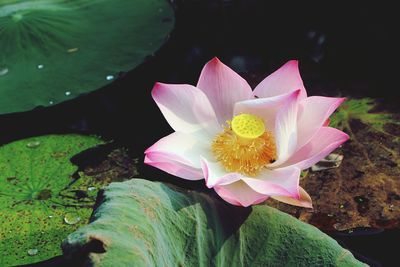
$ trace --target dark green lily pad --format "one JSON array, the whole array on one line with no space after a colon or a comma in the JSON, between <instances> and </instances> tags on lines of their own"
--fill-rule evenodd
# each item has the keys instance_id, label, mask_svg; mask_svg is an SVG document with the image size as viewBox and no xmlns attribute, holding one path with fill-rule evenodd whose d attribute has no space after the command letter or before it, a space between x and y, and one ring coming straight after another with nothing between
<instances>
[{"instance_id":1,"label":"dark green lily pad","mask_svg":"<svg viewBox=\"0 0 400 267\"><path fill-rule=\"evenodd\" d=\"M44 260L61 254L60 243L67 235L75 230L80 226L86 224L90 216L97 193L103 182L85 177L79 180L71 176L79 169L69 161L71 157L82 151L103 143L99 138L75 135L50 135L17 141L0 147L0 266L20 265Z\"/></svg>"},{"instance_id":2,"label":"dark green lily pad","mask_svg":"<svg viewBox=\"0 0 400 267\"><path fill-rule=\"evenodd\" d=\"M165 0L111 0L2 0L0 6L0 114L24 111L40 106L48 106L76 97L81 94L95 90L111 82L117 78L119 72L131 70L143 62L148 55L152 55L164 42L174 23L174 15L170 4Z\"/></svg>"},{"instance_id":3,"label":"dark green lily pad","mask_svg":"<svg viewBox=\"0 0 400 267\"><path fill-rule=\"evenodd\" d=\"M91 218L91 223L71 234L63 243L64 256L68 259L75 259L74 266L108 266L366 266L354 258L350 252L339 246L337 242L317 229L273 208L266 206L257 206L247 209L233 206L205 194L184 190L161 183L138 179L133 179L125 182L112 183L105 189Z\"/></svg>"}]
</instances>

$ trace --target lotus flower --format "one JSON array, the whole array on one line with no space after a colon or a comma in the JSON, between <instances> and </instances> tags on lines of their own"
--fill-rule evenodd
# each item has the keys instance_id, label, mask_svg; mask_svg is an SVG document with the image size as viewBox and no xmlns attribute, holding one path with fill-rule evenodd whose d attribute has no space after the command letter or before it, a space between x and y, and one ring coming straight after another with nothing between
<instances>
[{"instance_id":1,"label":"lotus flower","mask_svg":"<svg viewBox=\"0 0 400 267\"><path fill-rule=\"evenodd\" d=\"M312 208L311 198L304 189L299 186L300 173L325 157L349 138L347 134L327 126L328 118L345 99L317 96L308 97L299 72L297 61L293 60L288 62L279 69L264 79L253 91L246 81L231 69L215 58L204 66L197 85L156 83L152 91L152 96L166 119L175 132L161 139L145 151L145 163L153 166L178 177L190 180L204 179L208 188L213 188L220 197L231 204L245 207L263 202L270 197L289 204Z\"/></svg>"}]
</instances>

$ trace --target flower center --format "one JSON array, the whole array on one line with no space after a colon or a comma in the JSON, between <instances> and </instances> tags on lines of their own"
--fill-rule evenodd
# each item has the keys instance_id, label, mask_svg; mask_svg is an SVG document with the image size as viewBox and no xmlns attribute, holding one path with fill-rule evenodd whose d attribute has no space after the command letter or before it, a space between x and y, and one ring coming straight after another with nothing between
<instances>
[{"instance_id":1,"label":"flower center","mask_svg":"<svg viewBox=\"0 0 400 267\"><path fill-rule=\"evenodd\" d=\"M224 167L228 172L237 172L249 176L257 176L262 169L275 160L276 154L275 142L272 133L266 130L263 120L259 117L251 114L241 114L236 116L230 121L227 122L230 127L225 127L224 131L215 137L212 144L212 151L215 157Z\"/></svg>"}]
</instances>

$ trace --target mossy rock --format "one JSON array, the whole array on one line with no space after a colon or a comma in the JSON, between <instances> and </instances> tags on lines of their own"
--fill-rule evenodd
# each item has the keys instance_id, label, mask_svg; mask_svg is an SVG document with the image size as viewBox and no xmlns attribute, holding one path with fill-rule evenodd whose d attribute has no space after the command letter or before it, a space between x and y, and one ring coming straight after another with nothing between
<instances>
[{"instance_id":1,"label":"mossy rock","mask_svg":"<svg viewBox=\"0 0 400 267\"><path fill-rule=\"evenodd\" d=\"M101 139L95 137L75 135L49 135L21 140L1 146L0 153L0 266L21 265L41 261L61 254L60 243L66 236L88 222L98 190L103 182L91 180L89 176L82 179L73 176L79 168L70 162L71 157L87 149L103 143Z\"/></svg>"},{"instance_id":2,"label":"mossy rock","mask_svg":"<svg viewBox=\"0 0 400 267\"><path fill-rule=\"evenodd\" d=\"M91 218L91 223L71 234L63 243L64 256L68 259L74 259L78 261L77 265L90 266L366 266L356 260L348 250L344 249L334 240L316 228L268 206L255 206L251 208L236 207L202 193L184 190L161 183L138 179L134 179L120 183L112 183L105 189Z\"/></svg>"},{"instance_id":3,"label":"mossy rock","mask_svg":"<svg viewBox=\"0 0 400 267\"><path fill-rule=\"evenodd\" d=\"M1 0L0 5L0 114L27 111L39 106L50 106L98 89L114 81L120 73L129 71L141 64L161 47L174 25L174 12L168 0Z\"/></svg>"}]
</instances>

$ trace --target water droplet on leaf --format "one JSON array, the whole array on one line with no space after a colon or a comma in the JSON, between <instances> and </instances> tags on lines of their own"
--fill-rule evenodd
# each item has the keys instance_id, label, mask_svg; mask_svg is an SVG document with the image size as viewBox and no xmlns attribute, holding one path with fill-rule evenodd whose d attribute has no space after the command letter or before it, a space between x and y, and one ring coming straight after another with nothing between
<instances>
[{"instance_id":1,"label":"water droplet on leaf","mask_svg":"<svg viewBox=\"0 0 400 267\"><path fill-rule=\"evenodd\" d=\"M12 20L15 22L17 22L21 20L22 20L23 16L23 14L19 13L14 13L12 16Z\"/></svg>"},{"instance_id":2,"label":"water droplet on leaf","mask_svg":"<svg viewBox=\"0 0 400 267\"><path fill-rule=\"evenodd\" d=\"M88 191L92 191L96 190L96 187L91 186L93 187L88 187Z\"/></svg>"},{"instance_id":3,"label":"water droplet on leaf","mask_svg":"<svg viewBox=\"0 0 400 267\"><path fill-rule=\"evenodd\" d=\"M39 146L41 144L40 141L30 141L32 142L28 142L26 146L29 148L35 148Z\"/></svg>"},{"instance_id":4,"label":"water droplet on leaf","mask_svg":"<svg viewBox=\"0 0 400 267\"><path fill-rule=\"evenodd\" d=\"M8 68L4 66L0 66L0 76L2 76L6 75L9 71L9 69Z\"/></svg>"},{"instance_id":5,"label":"water droplet on leaf","mask_svg":"<svg viewBox=\"0 0 400 267\"><path fill-rule=\"evenodd\" d=\"M66 51L69 53L77 52L78 50L78 49L76 46L75 48L71 48Z\"/></svg>"},{"instance_id":6,"label":"water droplet on leaf","mask_svg":"<svg viewBox=\"0 0 400 267\"><path fill-rule=\"evenodd\" d=\"M65 94L67 96L71 95L71 92L70 91L66 91Z\"/></svg>"},{"instance_id":7,"label":"water droplet on leaf","mask_svg":"<svg viewBox=\"0 0 400 267\"><path fill-rule=\"evenodd\" d=\"M32 256L37 255L38 251L38 249L34 248L30 249L27 251L27 252L29 256Z\"/></svg>"},{"instance_id":8,"label":"water droplet on leaf","mask_svg":"<svg viewBox=\"0 0 400 267\"><path fill-rule=\"evenodd\" d=\"M77 213L71 212L66 214L65 213L64 222L70 225L73 225L77 223L81 220L80 216Z\"/></svg>"},{"instance_id":9,"label":"water droplet on leaf","mask_svg":"<svg viewBox=\"0 0 400 267\"><path fill-rule=\"evenodd\" d=\"M114 76L112 75L108 75L107 77L106 75L106 80L108 80L109 81L114 79Z\"/></svg>"}]
</instances>

